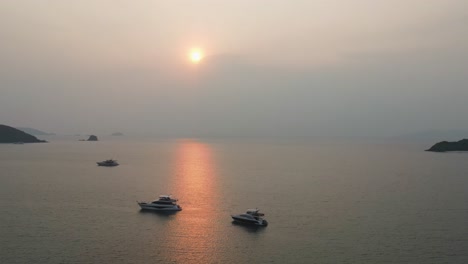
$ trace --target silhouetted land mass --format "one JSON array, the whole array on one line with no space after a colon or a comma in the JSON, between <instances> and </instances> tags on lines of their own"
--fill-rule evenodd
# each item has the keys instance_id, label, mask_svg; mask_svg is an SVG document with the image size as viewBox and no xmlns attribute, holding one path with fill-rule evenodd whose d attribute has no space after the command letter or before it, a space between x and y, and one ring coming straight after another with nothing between
<instances>
[{"instance_id":1,"label":"silhouetted land mass","mask_svg":"<svg viewBox=\"0 0 468 264\"><path fill-rule=\"evenodd\" d=\"M16 128L24 132L35 136L48 135L56 135L53 133L48 133L37 129L26 127L18 127Z\"/></svg>"},{"instance_id":2,"label":"silhouetted land mass","mask_svg":"<svg viewBox=\"0 0 468 264\"><path fill-rule=\"evenodd\" d=\"M468 139L463 139L461 140L456 142L452 142L444 141L437 143L430 148L425 151L439 152L458 151L468 151Z\"/></svg>"},{"instance_id":3,"label":"silhouetted land mass","mask_svg":"<svg viewBox=\"0 0 468 264\"><path fill-rule=\"evenodd\" d=\"M111 136L123 136L124 134L120 132L116 132L111 134L113 135Z\"/></svg>"},{"instance_id":4,"label":"silhouetted land mass","mask_svg":"<svg viewBox=\"0 0 468 264\"><path fill-rule=\"evenodd\" d=\"M30 143L40 143L45 142L47 141L37 139L36 137L13 127L8 126L0 124L0 143L13 143L17 142Z\"/></svg>"},{"instance_id":5,"label":"silhouetted land mass","mask_svg":"<svg viewBox=\"0 0 468 264\"><path fill-rule=\"evenodd\" d=\"M86 140L89 141L98 141L98 140L97 136L93 135L90 135L88 139Z\"/></svg>"}]
</instances>

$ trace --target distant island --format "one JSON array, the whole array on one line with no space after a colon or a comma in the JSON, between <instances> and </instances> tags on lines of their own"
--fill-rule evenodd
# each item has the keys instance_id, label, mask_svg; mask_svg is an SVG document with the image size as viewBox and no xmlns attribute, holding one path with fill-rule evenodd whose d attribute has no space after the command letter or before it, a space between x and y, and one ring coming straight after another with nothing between
<instances>
[{"instance_id":1,"label":"distant island","mask_svg":"<svg viewBox=\"0 0 468 264\"><path fill-rule=\"evenodd\" d=\"M42 143L47 141L41 140L40 140L34 136L18 129L8 126L0 124L0 143L21 143L19 142L26 143Z\"/></svg>"},{"instance_id":2,"label":"distant island","mask_svg":"<svg viewBox=\"0 0 468 264\"><path fill-rule=\"evenodd\" d=\"M124 134L120 132L116 132L114 133L110 134L113 136L123 136Z\"/></svg>"},{"instance_id":3,"label":"distant island","mask_svg":"<svg viewBox=\"0 0 468 264\"><path fill-rule=\"evenodd\" d=\"M89 141L98 141L98 140L97 136L93 135L90 135L88 139L86 140Z\"/></svg>"},{"instance_id":4,"label":"distant island","mask_svg":"<svg viewBox=\"0 0 468 264\"><path fill-rule=\"evenodd\" d=\"M458 151L468 151L468 139L463 139L461 140L456 142L452 142L444 141L437 143L430 148L425 151L439 152Z\"/></svg>"},{"instance_id":5,"label":"distant island","mask_svg":"<svg viewBox=\"0 0 468 264\"><path fill-rule=\"evenodd\" d=\"M53 133L48 133L37 129L26 127L17 127L16 129L20 130L26 133L36 136L51 135L56 135Z\"/></svg>"}]
</instances>

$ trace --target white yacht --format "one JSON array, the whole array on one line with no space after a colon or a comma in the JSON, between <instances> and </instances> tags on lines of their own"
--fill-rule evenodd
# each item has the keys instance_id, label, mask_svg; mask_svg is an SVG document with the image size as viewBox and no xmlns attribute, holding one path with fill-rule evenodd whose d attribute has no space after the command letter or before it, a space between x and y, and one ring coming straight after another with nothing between
<instances>
[{"instance_id":1,"label":"white yacht","mask_svg":"<svg viewBox=\"0 0 468 264\"><path fill-rule=\"evenodd\" d=\"M98 166L103 166L110 167L117 166L119 165L116 160L110 159L104 161L98 162L97 163Z\"/></svg>"},{"instance_id":2,"label":"white yacht","mask_svg":"<svg viewBox=\"0 0 468 264\"><path fill-rule=\"evenodd\" d=\"M183 209L178 205L177 204L178 199L174 199L169 195L160 195L158 199L151 202L138 202L137 200L138 205L140 206L142 210L146 210L165 211L179 211Z\"/></svg>"},{"instance_id":3,"label":"white yacht","mask_svg":"<svg viewBox=\"0 0 468 264\"><path fill-rule=\"evenodd\" d=\"M267 226L268 222L264 219L261 217L265 215L263 213L259 213L259 209L248 209L245 214L233 215L231 215L234 221L241 223L258 225L259 226Z\"/></svg>"}]
</instances>

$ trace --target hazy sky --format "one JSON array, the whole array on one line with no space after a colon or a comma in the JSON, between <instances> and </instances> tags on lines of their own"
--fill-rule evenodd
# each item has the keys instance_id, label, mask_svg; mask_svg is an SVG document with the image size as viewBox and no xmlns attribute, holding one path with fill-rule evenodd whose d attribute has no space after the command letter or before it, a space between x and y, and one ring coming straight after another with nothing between
<instances>
[{"instance_id":1,"label":"hazy sky","mask_svg":"<svg viewBox=\"0 0 468 264\"><path fill-rule=\"evenodd\" d=\"M278 135L389 136L431 129L468 129L468 0L349 0L258 1L246 0L227 1L211 0L199 1L61 0L0 0L0 123L15 126L25 126L62 134L88 133L107 134L117 131L128 133L183 136L224 135ZM200 48L206 56L199 64L193 64L187 58L191 48Z\"/></svg>"}]
</instances>

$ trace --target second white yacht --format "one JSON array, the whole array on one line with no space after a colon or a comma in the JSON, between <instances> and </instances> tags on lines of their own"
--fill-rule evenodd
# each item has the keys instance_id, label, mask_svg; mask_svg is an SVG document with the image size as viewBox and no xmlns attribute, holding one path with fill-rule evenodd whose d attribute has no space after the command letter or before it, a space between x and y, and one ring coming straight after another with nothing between
<instances>
[{"instance_id":1,"label":"second white yacht","mask_svg":"<svg viewBox=\"0 0 468 264\"><path fill-rule=\"evenodd\" d=\"M267 226L268 222L264 219L261 217L265 215L263 213L259 213L259 209L248 209L245 214L233 215L231 215L232 219L237 222L245 224L252 224L260 226Z\"/></svg>"},{"instance_id":2,"label":"second white yacht","mask_svg":"<svg viewBox=\"0 0 468 264\"><path fill-rule=\"evenodd\" d=\"M158 199L151 202L138 202L137 200L138 205L140 206L142 210L166 211L181 211L182 209L177 203L178 199L174 199L169 195L160 195Z\"/></svg>"}]
</instances>

